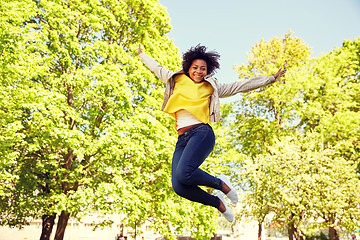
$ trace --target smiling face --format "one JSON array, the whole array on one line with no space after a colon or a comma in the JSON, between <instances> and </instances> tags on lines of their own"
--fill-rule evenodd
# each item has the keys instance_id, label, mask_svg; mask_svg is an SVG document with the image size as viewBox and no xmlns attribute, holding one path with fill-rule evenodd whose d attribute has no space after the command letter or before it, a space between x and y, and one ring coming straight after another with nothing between
<instances>
[{"instance_id":1,"label":"smiling face","mask_svg":"<svg viewBox=\"0 0 360 240\"><path fill-rule=\"evenodd\" d=\"M189 69L188 73L190 77L195 83L199 83L203 81L204 78L207 74L207 66L206 61L205 61L201 59L194 59Z\"/></svg>"}]
</instances>

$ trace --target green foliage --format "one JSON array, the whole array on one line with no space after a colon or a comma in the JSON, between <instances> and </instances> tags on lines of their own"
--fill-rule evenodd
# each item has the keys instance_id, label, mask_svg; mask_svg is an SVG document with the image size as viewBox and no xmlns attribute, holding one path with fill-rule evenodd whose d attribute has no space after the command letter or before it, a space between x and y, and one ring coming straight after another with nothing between
<instances>
[{"instance_id":1,"label":"green foliage","mask_svg":"<svg viewBox=\"0 0 360 240\"><path fill-rule=\"evenodd\" d=\"M259 156L255 159L248 159L244 168L243 177L248 179L249 187L244 202L253 202L255 197L261 198L267 207L268 211L276 215L272 218L276 221L287 223L289 216L293 215L292 221L298 230L305 234L311 234L325 227L329 227L331 217L337 219L336 224L353 231L359 223L358 219L360 213L358 209L359 201L359 191L360 181L354 169L354 164L341 157L341 154L334 149L324 148L318 134L312 133L307 136L287 137L276 142L269 150L269 154ZM261 210L262 209L252 207L250 211Z\"/></svg>"},{"instance_id":2,"label":"green foliage","mask_svg":"<svg viewBox=\"0 0 360 240\"><path fill-rule=\"evenodd\" d=\"M360 64L359 58L360 44L360 38L351 42L345 41L343 47L335 50L323 56L316 58L309 68L299 72L293 77L298 78L304 78L307 80L301 82L299 93L301 90L301 98L296 101L300 104L298 114L301 119L299 126L303 127L307 131L313 130L321 133L324 139L326 146L334 146L341 151L346 159L356 162L359 158L359 149L358 144L360 135L359 128L359 94L360 88L359 76Z\"/></svg>"},{"instance_id":3,"label":"green foliage","mask_svg":"<svg viewBox=\"0 0 360 240\"><path fill-rule=\"evenodd\" d=\"M0 113L0 204L2 225L23 226L30 218L38 218L45 214L66 212L78 219L95 210L102 214L120 212L128 215L125 224L132 225L150 220L154 229L170 238L185 230L192 230L195 237L210 236L214 231L213 211L180 199L171 190L170 169L172 151L176 139L172 120L158 109L161 104L163 86L141 62L136 53L138 42L162 64L171 69L177 69L180 62L178 50L165 35L171 28L165 9L156 0L56 1L43 0L39 1L19 1L1 0L0 41L1 108Z\"/></svg>"},{"instance_id":4,"label":"green foliage","mask_svg":"<svg viewBox=\"0 0 360 240\"><path fill-rule=\"evenodd\" d=\"M281 39L276 37L267 41L263 40L254 46L248 57L249 63L235 67L240 77L250 77L256 75L267 75L274 74L278 68L287 63L287 72L285 78L269 87L241 95L239 101L233 104L229 117L225 119L231 131L229 130L231 146L242 152L243 156L236 158L240 167L245 159L243 169L239 171L239 177L242 181L242 187L245 192L243 201L244 205L239 211L237 219L251 218L261 222L267 217L292 226L302 235L312 235L320 229L327 227L332 228L336 225L350 231L360 226L359 197L359 167L359 116L359 100L360 38L353 41L345 41L343 46L325 55L310 59L310 48L290 33L285 35Z\"/></svg>"},{"instance_id":5,"label":"green foliage","mask_svg":"<svg viewBox=\"0 0 360 240\"><path fill-rule=\"evenodd\" d=\"M265 92L263 88L241 95L239 101L235 103L234 109L235 119L232 133L237 145L241 147L241 151L247 155L254 156L263 153L266 149L265 145L271 143L274 137L283 135L292 130L294 122L297 118L294 103L298 93L293 88L298 85L298 81L292 78L284 77L280 83L276 83L271 86L266 88ZM268 41L263 40L254 46L251 52L248 56L248 65L236 66L235 69L239 74L239 78L250 78L256 76L269 76L275 74L280 67L287 62L287 75L291 75L306 63L309 59L310 52L308 46L303 43L300 39L291 36L292 32L279 38L276 37Z\"/></svg>"}]
</instances>

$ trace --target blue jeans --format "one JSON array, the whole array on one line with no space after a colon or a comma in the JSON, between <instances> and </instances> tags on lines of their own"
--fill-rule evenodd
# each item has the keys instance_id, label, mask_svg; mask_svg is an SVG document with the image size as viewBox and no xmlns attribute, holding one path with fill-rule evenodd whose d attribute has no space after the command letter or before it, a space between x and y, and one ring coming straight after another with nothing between
<instances>
[{"instance_id":1,"label":"blue jeans","mask_svg":"<svg viewBox=\"0 0 360 240\"><path fill-rule=\"evenodd\" d=\"M187 199L217 208L220 206L220 200L219 198L208 193L200 188L199 185L209 187L220 190L223 184L221 180L198 168L204 161L214 148L215 142L215 135L210 125L206 124L201 124L192 128L179 136L176 145L172 161L172 185L174 190L178 195Z\"/></svg>"}]
</instances>

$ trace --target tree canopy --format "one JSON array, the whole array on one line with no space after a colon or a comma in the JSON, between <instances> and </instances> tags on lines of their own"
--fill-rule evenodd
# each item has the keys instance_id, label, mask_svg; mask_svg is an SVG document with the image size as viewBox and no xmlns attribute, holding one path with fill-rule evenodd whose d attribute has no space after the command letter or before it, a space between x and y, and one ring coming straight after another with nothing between
<instances>
[{"instance_id":1,"label":"tree canopy","mask_svg":"<svg viewBox=\"0 0 360 240\"><path fill-rule=\"evenodd\" d=\"M283 64L287 64L288 72L282 81L264 89L242 95L229 116L233 146L246 155L240 158L238 165L244 164L239 173L245 191L244 200L244 207L239 214L239 218L250 217L262 223L266 216L274 216L272 220L284 223L289 229L289 240L293 235L298 239L312 234L327 226L330 231L330 239L336 239L336 227L352 231L359 226L360 215L357 209L360 204L358 195L360 184L358 172L359 162L359 92L359 75L360 63L359 59L360 39L344 42L343 46L325 55L310 58L310 48L301 40L289 33L280 37L275 37L267 41L263 40L254 46L248 57L249 63L234 67L241 77L249 77L253 75L268 75Z\"/></svg>"},{"instance_id":2,"label":"tree canopy","mask_svg":"<svg viewBox=\"0 0 360 240\"><path fill-rule=\"evenodd\" d=\"M184 231L192 230L194 236L211 236L215 230L213 211L208 208L204 211L186 201L179 199L171 189L170 170L172 151L176 138L172 120L159 110L164 87L141 62L136 53L137 46L140 42L151 55L167 68L175 70L181 66L178 50L166 35L171 27L165 8L154 0L93 0L89 1L73 0L69 1L43 0L39 1L23 0L19 1L1 0L0 71L1 76L0 143L1 158L0 191L1 225L22 226L32 218L40 218L46 216L59 216L54 239L63 239L67 222L70 217L79 219L90 212L97 211L101 214L116 213L126 214L125 224L130 226L149 220L154 230L170 238ZM52 227L43 237L48 240Z\"/></svg>"}]
</instances>

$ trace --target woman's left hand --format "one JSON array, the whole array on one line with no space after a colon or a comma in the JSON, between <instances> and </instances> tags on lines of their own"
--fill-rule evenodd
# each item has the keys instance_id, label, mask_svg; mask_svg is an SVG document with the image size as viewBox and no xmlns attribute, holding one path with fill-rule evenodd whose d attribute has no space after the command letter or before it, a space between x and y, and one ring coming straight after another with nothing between
<instances>
[{"instance_id":1,"label":"woman's left hand","mask_svg":"<svg viewBox=\"0 0 360 240\"><path fill-rule=\"evenodd\" d=\"M273 75L275 79L275 81L279 81L281 78L282 77L284 76L287 70L286 68L282 69L283 68L280 68L277 73L276 73Z\"/></svg>"}]
</instances>

